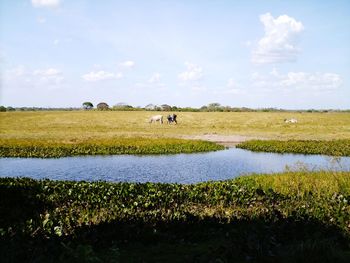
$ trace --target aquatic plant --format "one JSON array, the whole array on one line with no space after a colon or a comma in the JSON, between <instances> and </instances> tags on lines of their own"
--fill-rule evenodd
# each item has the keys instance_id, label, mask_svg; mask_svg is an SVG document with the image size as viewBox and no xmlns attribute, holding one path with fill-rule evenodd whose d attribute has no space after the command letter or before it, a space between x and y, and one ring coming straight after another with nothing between
<instances>
[{"instance_id":1,"label":"aquatic plant","mask_svg":"<svg viewBox=\"0 0 350 263\"><path fill-rule=\"evenodd\" d=\"M289 140L285 141L275 140L252 140L240 143L235 147L253 151L262 152L290 153L313 154L320 154L334 156L350 156L350 140L346 139L341 140L322 141L312 140Z\"/></svg>"},{"instance_id":2,"label":"aquatic plant","mask_svg":"<svg viewBox=\"0 0 350 263\"><path fill-rule=\"evenodd\" d=\"M0 178L0 251L9 262L15 258L27 261L39 254L42 259L35 262L63 262L67 259L96 257L96 262L112 260L116 257L123 261L162 261L166 259L176 261L171 257L173 249L177 251L175 259L193 260L199 257L202 261L217 259L225 262L234 256L243 262L248 257L255 261L296 261L301 255L308 256L297 261L300 262L312 259L318 262L346 262L349 258L350 232L350 172L290 172L272 175L257 175L219 182L209 182L191 185L148 183L143 184L135 183L78 182L66 181L34 180L26 178Z\"/></svg>"},{"instance_id":3,"label":"aquatic plant","mask_svg":"<svg viewBox=\"0 0 350 263\"><path fill-rule=\"evenodd\" d=\"M47 141L32 142L30 141L18 141L14 142L10 141L2 141L0 148L0 157L30 157L47 158L83 155L94 155L139 154L164 154L187 153L212 151L224 149L224 147L211 142L195 140L188 140L164 138L155 139L147 138L119 138L115 139L83 142L79 143L58 143Z\"/></svg>"}]
</instances>

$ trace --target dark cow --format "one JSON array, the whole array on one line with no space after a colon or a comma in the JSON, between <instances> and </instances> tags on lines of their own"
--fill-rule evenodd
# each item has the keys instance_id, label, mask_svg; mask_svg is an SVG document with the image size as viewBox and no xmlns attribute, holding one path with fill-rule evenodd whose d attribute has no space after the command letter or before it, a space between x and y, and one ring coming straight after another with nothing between
<instances>
[{"instance_id":1,"label":"dark cow","mask_svg":"<svg viewBox=\"0 0 350 263\"><path fill-rule=\"evenodd\" d=\"M167 123L170 124L173 122L176 124L177 124L177 119L176 121L177 115L175 114L170 114L172 115L168 115L167 118Z\"/></svg>"}]
</instances>

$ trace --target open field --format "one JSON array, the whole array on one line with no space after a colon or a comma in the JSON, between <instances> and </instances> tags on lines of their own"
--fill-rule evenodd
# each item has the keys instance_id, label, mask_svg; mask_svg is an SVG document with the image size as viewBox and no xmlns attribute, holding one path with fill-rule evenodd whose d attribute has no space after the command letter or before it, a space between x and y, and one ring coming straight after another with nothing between
<instances>
[{"instance_id":1,"label":"open field","mask_svg":"<svg viewBox=\"0 0 350 263\"><path fill-rule=\"evenodd\" d=\"M150 125L147 121L150 116L161 113L166 118L167 112L122 112L108 111L104 112L94 111L72 111L70 112L8 112L0 113L0 140L50 141L68 143L85 142L91 140L101 140L124 137L175 137L204 136L209 134L224 135L238 135L257 138L276 139L322 140L343 139L350 139L350 113L326 113L266 112L247 112L240 113L208 112L202 113L184 112L178 114L178 125L156 124ZM298 118L299 124L284 124L284 118Z\"/></svg>"},{"instance_id":2,"label":"open field","mask_svg":"<svg viewBox=\"0 0 350 263\"><path fill-rule=\"evenodd\" d=\"M191 185L167 184L146 184L89 182L72 182L8 178L0 178L0 213L7 216L0 217L0 252L5 262L86 262L141 262L207 262L212 261L227 262L234 258L239 262L246 262L247 258L254 262L349 262L350 256L350 172L288 172L279 174L246 176L224 182L210 182Z\"/></svg>"},{"instance_id":3,"label":"open field","mask_svg":"<svg viewBox=\"0 0 350 263\"><path fill-rule=\"evenodd\" d=\"M305 113L257 112L235 113L212 112L200 113L187 112L178 114L178 125L173 125L154 123L148 123L149 117L156 114L163 114L164 118L168 116L166 112L159 112L85 111L63 112L5 112L0 114L1 119L0 130L0 157L57 157L77 155L96 154L147 154L182 153L198 152L223 149L220 145L207 142L201 142L197 140L214 142L228 146L252 139L303 140L329 140L348 139L338 143L331 143L343 149L335 149L311 153L322 153L331 155L344 150L342 142L349 144L350 132L350 113ZM299 122L295 124L284 123L284 118L297 118ZM350 155L346 151L344 155Z\"/></svg>"},{"instance_id":4,"label":"open field","mask_svg":"<svg viewBox=\"0 0 350 263\"><path fill-rule=\"evenodd\" d=\"M237 135L257 137L271 139L308 139L317 140L350 139L350 113L322 113L260 112L203 112L184 112L178 114L178 125L160 125L154 124L150 125L147 121L150 116L161 113L166 118L167 112L122 112L108 111L104 112L94 111L73 111L71 112L7 112L1 113L0 133L1 139L30 140L46 140L71 143L82 141L127 137L178 137L192 135L218 134L225 135ZM298 124L287 124L282 120L293 117L299 120Z\"/></svg>"}]
</instances>

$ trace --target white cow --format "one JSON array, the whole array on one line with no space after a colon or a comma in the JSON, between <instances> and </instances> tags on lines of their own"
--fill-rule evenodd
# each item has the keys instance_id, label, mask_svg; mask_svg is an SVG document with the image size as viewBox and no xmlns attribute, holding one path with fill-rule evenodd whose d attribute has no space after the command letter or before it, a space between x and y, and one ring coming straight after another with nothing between
<instances>
[{"instance_id":1,"label":"white cow","mask_svg":"<svg viewBox=\"0 0 350 263\"><path fill-rule=\"evenodd\" d=\"M163 124L163 116L161 115L157 115L153 116L149 119L149 123L151 123L159 121L160 124Z\"/></svg>"},{"instance_id":2,"label":"white cow","mask_svg":"<svg viewBox=\"0 0 350 263\"><path fill-rule=\"evenodd\" d=\"M285 119L284 122L287 123L296 123L299 121L297 119L293 118L289 119Z\"/></svg>"}]
</instances>

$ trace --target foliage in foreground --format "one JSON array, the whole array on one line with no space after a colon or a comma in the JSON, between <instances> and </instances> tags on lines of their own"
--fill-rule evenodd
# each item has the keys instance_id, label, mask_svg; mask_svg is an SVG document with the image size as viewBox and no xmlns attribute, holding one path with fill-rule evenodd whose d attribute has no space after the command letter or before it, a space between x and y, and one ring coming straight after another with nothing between
<instances>
[{"instance_id":1,"label":"foliage in foreground","mask_svg":"<svg viewBox=\"0 0 350 263\"><path fill-rule=\"evenodd\" d=\"M221 262L247 262L347 262L350 258L350 172L292 172L282 174L249 176L222 182L209 182L192 185L166 184L138 184L132 183L78 182L4 178L0 179L0 214L5 216L0 217L0 253L10 262L15 260L30 262L114 262L118 261L171 262L207 262L212 259Z\"/></svg>"},{"instance_id":2,"label":"foliage in foreground","mask_svg":"<svg viewBox=\"0 0 350 263\"><path fill-rule=\"evenodd\" d=\"M314 154L319 154L335 156L350 156L350 140L343 139L343 140L322 141L304 140L290 140L286 141L270 140L252 140L241 143L238 145L236 147L253 151L264 152L289 153Z\"/></svg>"},{"instance_id":3,"label":"foliage in foreground","mask_svg":"<svg viewBox=\"0 0 350 263\"><path fill-rule=\"evenodd\" d=\"M25 141L14 141L6 140L2 141L0 148L0 157L33 157L46 158L72 156L85 155L100 155L123 154L164 154L187 153L212 151L224 149L224 147L211 142L195 140L188 140L164 138L160 139L142 138L118 138L120 139L115 139L99 141L93 141L81 143L59 143L36 141L37 142Z\"/></svg>"}]
</instances>

